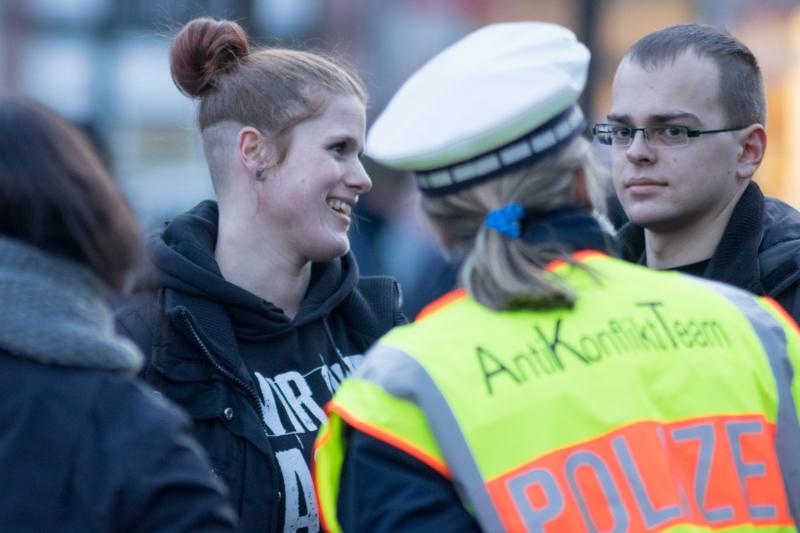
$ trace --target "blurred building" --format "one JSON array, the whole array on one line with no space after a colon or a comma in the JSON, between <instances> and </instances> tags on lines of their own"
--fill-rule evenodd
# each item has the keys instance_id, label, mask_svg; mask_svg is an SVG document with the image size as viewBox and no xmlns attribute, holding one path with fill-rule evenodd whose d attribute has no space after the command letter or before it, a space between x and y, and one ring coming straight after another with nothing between
<instances>
[{"instance_id":1,"label":"blurred building","mask_svg":"<svg viewBox=\"0 0 800 533\"><path fill-rule=\"evenodd\" d=\"M767 83L769 148L758 178L766 192L800 208L800 151L792 149L800 137L800 0L377 0L12 0L0 0L0 90L29 94L52 106L83 127L94 139L124 186L145 227L150 227L212 194L195 123L195 105L176 90L169 76L168 54L170 39L185 22L201 14L238 20L254 37L264 44L316 49L343 56L360 70L371 93L370 118L375 116L402 81L431 56L479 25L497 21L529 19L552 21L572 28L594 53L589 85L583 103L590 120L602 119L608 109L611 77L621 56L634 41L646 33L674 23L697 21L725 26L752 48L762 65ZM376 185L375 202L364 201L369 210L357 224L360 260L366 272L390 272L406 282L406 292L430 282L423 263L414 264L413 256L428 257L435 247L415 209L413 187ZM399 196L393 202L378 198L378 188ZM376 172L375 180L402 179L387 172ZM397 238L397 231L411 231L412 238Z\"/></svg>"}]
</instances>

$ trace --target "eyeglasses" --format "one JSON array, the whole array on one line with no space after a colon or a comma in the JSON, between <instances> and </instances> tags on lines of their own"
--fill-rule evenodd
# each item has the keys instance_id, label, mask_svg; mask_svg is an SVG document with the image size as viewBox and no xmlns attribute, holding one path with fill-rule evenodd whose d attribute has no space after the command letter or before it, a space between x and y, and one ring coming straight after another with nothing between
<instances>
[{"instance_id":1,"label":"eyeglasses","mask_svg":"<svg viewBox=\"0 0 800 533\"><path fill-rule=\"evenodd\" d=\"M702 135L740 130L742 127L708 130L693 130L685 126L674 125L637 128L607 124L596 124L592 129L593 134L601 144L617 147L626 147L631 145L637 131L641 131L648 146L653 147L679 147L689 145L689 139Z\"/></svg>"}]
</instances>

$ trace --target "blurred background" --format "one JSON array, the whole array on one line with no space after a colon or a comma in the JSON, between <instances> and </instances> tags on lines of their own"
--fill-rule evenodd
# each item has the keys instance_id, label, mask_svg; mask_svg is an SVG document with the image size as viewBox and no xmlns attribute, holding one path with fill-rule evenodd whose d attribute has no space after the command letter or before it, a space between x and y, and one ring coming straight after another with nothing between
<instances>
[{"instance_id":1,"label":"blurred background","mask_svg":"<svg viewBox=\"0 0 800 533\"><path fill-rule=\"evenodd\" d=\"M180 94L169 77L168 51L171 38L189 19L204 15L238 20L259 44L326 51L344 58L359 70L371 94L370 119L374 118L404 79L436 53L480 25L497 21L526 20L552 21L571 28L593 52L589 86L582 102L590 123L603 118L608 110L611 79L619 59L633 42L646 33L676 23L695 21L724 26L749 46L760 61L767 86L769 148L757 178L765 192L800 208L800 150L792 149L800 140L800 0L217 0L0 0L0 91L28 94L61 112L88 133L127 192L145 230L150 230L179 212L213 195L195 122L195 103ZM448 289L453 283L453 269L439 257L434 240L417 211L414 189L409 177L390 173L368 164L375 185L372 193L363 198L351 241L363 274L393 274L403 285L406 312L413 317L421 306Z\"/></svg>"}]
</instances>

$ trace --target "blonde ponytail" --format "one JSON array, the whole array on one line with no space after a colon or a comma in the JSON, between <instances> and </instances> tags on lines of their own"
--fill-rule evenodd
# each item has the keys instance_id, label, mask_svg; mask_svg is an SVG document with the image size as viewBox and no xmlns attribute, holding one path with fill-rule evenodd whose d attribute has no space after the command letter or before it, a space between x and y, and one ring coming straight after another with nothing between
<instances>
[{"instance_id":1,"label":"blonde ponytail","mask_svg":"<svg viewBox=\"0 0 800 533\"><path fill-rule=\"evenodd\" d=\"M488 212L510 204L521 204L529 214L550 212L573 204L573 184L576 171L583 168L593 205L599 205L602 195L601 173L592 156L590 143L579 136L562 150L529 167L446 196L438 197L422 197L422 208L447 242L460 245L472 244L460 273L461 283L480 304L495 310L522 308L542 309L573 306L575 297L571 289L544 268L554 259L568 259L568 251L558 243L531 244L521 239L510 238L485 225L485 218Z\"/></svg>"}]
</instances>

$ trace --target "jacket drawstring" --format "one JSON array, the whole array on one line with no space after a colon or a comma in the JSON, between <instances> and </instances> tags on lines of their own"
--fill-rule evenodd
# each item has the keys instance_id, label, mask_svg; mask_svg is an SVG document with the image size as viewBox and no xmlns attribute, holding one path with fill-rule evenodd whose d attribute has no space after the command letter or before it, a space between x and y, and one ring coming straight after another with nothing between
<instances>
[{"instance_id":1,"label":"jacket drawstring","mask_svg":"<svg viewBox=\"0 0 800 533\"><path fill-rule=\"evenodd\" d=\"M347 363L344 357L336 343L333 336L326 316L323 316L323 323L326 334L330 342L333 347L338 361L342 366L344 371L352 372L353 368ZM319 358L322 358L321 353Z\"/></svg>"}]
</instances>

